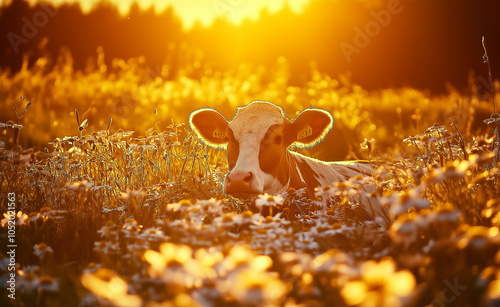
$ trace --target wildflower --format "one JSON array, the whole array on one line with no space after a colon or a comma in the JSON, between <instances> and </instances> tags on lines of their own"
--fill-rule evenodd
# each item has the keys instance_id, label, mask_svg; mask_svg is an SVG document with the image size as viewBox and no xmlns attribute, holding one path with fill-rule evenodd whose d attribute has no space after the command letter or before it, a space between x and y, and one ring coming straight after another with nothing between
<instances>
[{"instance_id":1,"label":"wildflower","mask_svg":"<svg viewBox=\"0 0 500 307\"><path fill-rule=\"evenodd\" d=\"M143 230L139 236L138 237L143 240L149 242L154 242L167 241L168 237L163 233L163 231L157 228L148 228L144 230Z\"/></svg>"},{"instance_id":2,"label":"wildflower","mask_svg":"<svg viewBox=\"0 0 500 307\"><path fill-rule=\"evenodd\" d=\"M302 276L304 272L310 270L310 265L312 260L312 256L310 254L306 253L289 252L285 252L280 254L280 263L284 265L290 272L293 276L297 277Z\"/></svg>"},{"instance_id":3,"label":"wildflower","mask_svg":"<svg viewBox=\"0 0 500 307\"><path fill-rule=\"evenodd\" d=\"M20 289L23 292L30 292L38 288L39 277L42 275L42 271L38 266L34 266L30 265L21 270L17 270L18 278L16 288Z\"/></svg>"},{"instance_id":4,"label":"wildflower","mask_svg":"<svg viewBox=\"0 0 500 307\"><path fill-rule=\"evenodd\" d=\"M278 305L283 299L289 290L289 288L284 282L280 280L278 275L270 273L248 269L244 269L244 270L231 274L227 280L220 280L217 284L217 289L222 292L226 293L240 304L263 305Z\"/></svg>"},{"instance_id":5,"label":"wildflower","mask_svg":"<svg viewBox=\"0 0 500 307\"><path fill-rule=\"evenodd\" d=\"M447 163L445 168L439 167L432 168L426 178L424 178L424 183L428 184L433 183L440 183L444 182L447 178L454 178L459 179L464 178L468 171L471 167L471 163L467 160L455 160L455 161Z\"/></svg>"},{"instance_id":6,"label":"wildflower","mask_svg":"<svg viewBox=\"0 0 500 307\"><path fill-rule=\"evenodd\" d=\"M194 258L199 264L205 268L212 268L219 264L220 262L224 260L224 254L217 248L204 249L202 248L197 250L194 254ZM212 277L215 277L215 271L214 274Z\"/></svg>"},{"instance_id":7,"label":"wildflower","mask_svg":"<svg viewBox=\"0 0 500 307\"><path fill-rule=\"evenodd\" d=\"M65 188L75 191L86 191L92 188L93 184L91 181L85 179L85 180L75 182L71 183L66 183L64 187Z\"/></svg>"},{"instance_id":8,"label":"wildflower","mask_svg":"<svg viewBox=\"0 0 500 307\"><path fill-rule=\"evenodd\" d=\"M39 243L41 244L35 244L34 247L34 252L37 257L42 260L47 258L48 257L52 256L53 252L54 253L52 248L44 243Z\"/></svg>"},{"instance_id":9,"label":"wildflower","mask_svg":"<svg viewBox=\"0 0 500 307\"><path fill-rule=\"evenodd\" d=\"M229 229L238 224L241 223L241 216L239 215L235 215L228 213L226 213L226 214L220 217L218 217L214 218L214 220L215 224L226 229Z\"/></svg>"},{"instance_id":10,"label":"wildflower","mask_svg":"<svg viewBox=\"0 0 500 307\"><path fill-rule=\"evenodd\" d=\"M8 267L10 262L10 258L6 257L2 254L0 254L0 273L4 274L3 273L8 271Z\"/></svg>"},{"instance_id":11,"label":"wildflower","mask_svg":"<svg viewBox=\"0 0 500 307\"><path fill-rule=\"evenodd\" d=\"M108 220L105 225L100 228L97 232L97 233L101 234L101 237L111 239L115 238L117 234L116 233L118 229L118 228L114 222L110 220Z\"/></svg>"},{"instance_id":12,"label":"wildflower","mask_svg":"<svg viewBox=\"0 0 500 307\"><path fill-rule=\"evenodd\" d=\"M332 229L337 230L342 228L342 225L341 224L337 222L338 223L333 223L331 226Z\"/></svg>"},{"instance_id":13,"label":"wildflower","mask_svg":"<svg viewBox=\"0 0 500 307\"><path fill-rule=\"evenodd\" d=\"M247 264L253 257L253 252L248 245L237 245L232 247L228 254L221 264L221 271L228 271L233 270L237 267L241 265Z\"/></svg>"},{"instance_id":14,"label":"wildflower","mask_svg":"<svg viewBox=\"0 0 500 307\"><path fill-rule=\"evenodd\" d=\"M342 288L341 293L342 297L344 298L347 305L357 305L361 303L365 300L366 294L368 290L367 287L364 282L360 281L352 281L350 282L349 282Z\"/></svg>"},{"instance_id":15,"label":"wildflower","mask_svg":"<svg viewBox=\"0 0 500 307\"><path fill-rule=\"evenodd\" d=\"M500 226L500 198L495 198L497 199L490 199L486 204L486 208L482 210L482 215L487 218L489 219L491 218L492 223L496 226Z\"/></svg>"},{"instance_id":16,"label":"wildflower","mask_svg":"<svg viewBox=\"0 0 500 307\"><path fill-rule=\"evenodd\" d=\"M287 225L291 223L280 216L283 214L279 213L273 217L271 216L267 216L265 217L260 214L253 214L252 217L253 222L249 227L249 228L257 231L258 232L262 231L262 233L266 233L271 229L276 229Z\"/></svg>"},{"instance_id":17,"label":"wildflower","mask_svg":"<svg viewBox=\"0 0 500 307\"><path fill-rule=\"evenodd\" d=\"M496 274L495 279L489 283L488 288L486 292L486 297L489 301L490 305L493 306L497 305L500 301L500 271L497 271Z\"/></svg>"},{"instance_id":18,"label":"wildflower","mask_svg":"<svg viewBox=\"0 0 500 307\"><path fill-rule=\"evenodd\" d=\"M425 199L421 196L420 186L407 192L404 191L387 196L381 199L381 203L385 206L390 206L389 212L394 216L398 216L405 212L407 212L413 208L417 210L425 209L430 207L430 202Z\"/></svg>"},{"instance_id":19,"label":"wildflower","mask_svg":"<svg viewBox=\"0 0 500 307\"><path fill-rule=\"evenodd\" d=\"M39 277L38 282L38 290L50 292L57 292L59 289L59 285L57 280L48 275L43 275Z\"/></svg>"},{"instance_id":20,"label":"wildflower","mask_svg":"<svg viewBox=\"0 0 500 307\"><path fill-rule=\"evenodd\" d=\"M206 212L215 214L219 212L221 207L221 202L220 200L216 200L213 198L212 198L208 200L198 200L196 203L201 206L202 210Z\"/></svg>"},{"instance_id":21,"label":"wildflower","mask_svg":"<svg viewBox=\"0 0 500 307\"><path fill-rule=\"evenodd\" d=\"M275 196L264 193L266 194L262 194L258 195L258 199L256 199L256 204L258 208L261 208L263 206L273 206L277 203L279 203L283 201L283 198L279 196Z\"/></svg>"},{"instance_id":22,"label":"wildflower","mask_svg":"<svg viewBox=\"0 0 500 307\"><path fill-rule=\"evenodd\" d=\"M147 250L144 254L144 258L150 265L147 269L148 275L153 278L158 278L169 287L172 287L178 291L202 287L203 279L206 275L213 275L212 268L204 266L193 258L193 252L192 248L186 245L167 243L163 243L160 247L160 253L153 250Z\"/></svg>"},{"instance_id":23,"label":"wildflower","mask_svg":"<svg viewBox=\"0 0 500 307\"><path fill-rule=\"evenodd\" d=\"M194 298L189 295L184 293L179 293L181 294L177 294L173 300L165 301L160 303L155 301L150 301L146 303L145 307L170 307L174 306L185 307L201 307L206 305L208 304L203 304L204 302L203 300L199 300Z\"/></svg>"},{"instance_id":24,"label":"wildflower","mask_svg":"<svg viewBox=\"0 0 500 307\"><path fill-rule=\"evenodd\" d=\"M242 226L247 226L255 223L255 221L259 219L260 214L255 214L251 211L247 210L248 211L244 211L241 215L241 222Z\"/></svg>"},{"instance_id":25,"label":"wildflower","mask_svg":"<svg viewBox=\"0 0 500 307\"><path fill-rule=\"evenodd\" d=\"M470 153L475 155L476 156L481 153L488 152L491 147L491 145L493 142L495 137L494 136L490 138L483 136L475 137L473 136L472 144L472 148L470 149Z\"/></svg>"},{"instance_id":26,"label":"wildflower","mask_svg":"<svg viewBox=\"0 0 500 307\"><path fill-rule=\"evenodd\" d=\"M63 219L64 217L67 213L67 211L59 210L54 210L49 207L44 207L40 209L40 212L36 213L31 213L29 217L30 221L34 222L35 221L41 219L44 221L48 220L49 218L57 220Z\"/></svg>"},{"instance_id":27,"label":"wildflower","mask_svg":"<svg viewBox=\"0 0 500 307\"><path fill-rule=\"evenodd\" d=\"M327 208L328 202L332 196L332 195L336 195L337 189L333 190L331 186L330 185L326 185L319 188L315 188L315 197L319 199L321 199L321 207L325 209Z\"/></svg>"},{"instance_id":28,"label":"wildflower","mask_svg":"<svg viewBox=\"0 0 500 307\"><path fill-rule=\"evenodd\" d=\"M446 222L453 223L457 224L460 221L461 213L458 209L453 209L452 205L447 204L449 205L440 209L436 212L431 213L432 218L431 219L432 221L441 223Z\"/></svg>"},{"instance_id":29,"label":"wildflower","mask_svg":"<svg viewBox=\"0 0 500 307\"><path fill-rule=\"evenodd\" d=\"M260 210L261 214L266 206L270 208L270 215L272 215L272 208L275 207L280 207L283 203L283 197L282 197L278 195L270 195L266 193L258 196L258 197L255 201L255 203L256 207Z\"/></svg>"},{"instance_id":30,"label":"wildflower","mask_svg":"<svg viewBox=\"0 0 500 307\"><path fill-rule=\"evenodd\" d=\"M128 188L127 187L126 192L120 192L120 198L125 200L127 199L144 197L147 195L142 189L136 190L131 190Z\"/></svg>"},{"instance_id":31,"label":"wildflower","mask_svg":"<svg viewBox=\"0 0 500 307\"><path fill-rule=\"evenodd\" d=\"M421 240L421 232L425 229L428 224L428 216L418 216L414 217L402 216L395 221L390 228L389 235L393 242L397 244L401 244L408 248L411 244L415 244Z\"/></svg>"},{"instance_id":32,"label":"wildflower","mask_svg":"<svg viewBox=\"0 0 500 307\"><path fill-rule=\"evenodd\" d=\"M296 247L298 251L311 251L319 249L319 245L315 240L311 233L307 232L303 232L298 234L296 239L295 246Z\"/></svg>"},{"instance_id":33,"label":"wildflower","mask_svg":"<svg viewBox=\"0 0 500 307\"><path fill-rule=\"evenodd\" d=\"M347 254L342 252L337 249L331 249L321 254L320 254L314 258L311 264L313 270L318 273L325 273L334 271L347 277L354 276L355 272L358 270L354 268L354 260L353 256Z\"/></svg>"},{"instance_id":34,"label":"wildflower","mask_svg":"<svg viewBox=\"0 0 500 307\"><path fill-rule=\"evenodd\" d=\"M95 242L94 243L94 248L93 250L104 255L119 254L120 254L120 248L118 243L117 242L105 241L97 241Z\"/></svg>"},{"instance_id":35,"label":"wildflower","mask_svg":"<svg viewBox=\"0 0 500 307\"><path fill-rule=\"evenodd\" d=\"M124 233L126 238L135 238L137 235L139 231L139 227L140 227L135 219L131 218L128 218L124 224L121 231Z\"/></svg>"},{"instance_id":36,"label":"wildflower","mask_svg":"<svg viewBox=\"0 0 500 307\"><path fill-rule=\"evenodd\" d=\"M167 210L175 212L179 211L184 212L188 210L193 204L188 200L182 200L178 203L168 204L167 206Z\"/></svg>"},{"instance_id":37,"label":"wildflower","mask_svg":"<svg viewBox=\"0 0 500 307\"><path fill-rule=\"evenodd\" d=\"M164 258L167 265L177 265L177 264L181 265L186 263L192 259L192 252L193 254L192 248L186 245L178 245L170 243L163 243L160 247L161 254Z\"/></svg>"},{"instance_id":38,"label":"wildflower","mask_svg":"<svg viewBox=\"0 0 500 307\"><path fill-rule=\"evenodd\" d=\"M471 260L472 258L477 263L484 263L494 258L500 244L500 234L499 228L495 227L475 226L465 226L461 229L465 231L461 236L457 244L457 248L464 250Z\"/></svg>"},{"instance_id":39,"label":"wildflower","mask_svg":"<svg viewBox=\"0 0 500 307\"><path fill-rule=\"evenodd\" d=\"M366 176L362 176L358 175L360 176L355 176L343 182L338 182L331 186L328 185L321 188L316 191L315 196L322 198L322 203L321 207L325 209L327 206L328 200L333 197L337 197L337 200L344 201L348 199L360 199L360 194L368 196L370 195L361 192L366 190L366 188L374 185L373 178Z\"/></svg>"},{"instance_id":40,"label":"wildflower","mask_svg":"<svg viewBox=\"0 0 500 307\"><path fill-rule=\"evenodd\" d=\"M104 268L100 268L91 274L87 272L82 275L81 280L83 286L93 293L97 297L100 304L105 305L111 304L117 306L121 306L138 307L142 305L142 301L140 297L136 295L132 295L128 293L128 285L126 281L119 276L114 271Z\"/></svg>"},{"instance_id":41,"label":"wildflower","mask_svg":"<svg viewBox=\"0 0 500 307\"><path fill-rule=\"evenodd\" d=\"M142 253L150 248L148 244L142 240L138 239L137 239L132 243L127 244L127 249L128 253L123 257L127 258L131 258L135 255L142 255Z\"/></svg>"},{"instance_id":42,"label":"wildflower","mask_svg":"<svg viewBox=\"0 0 500 307\"><path fill-rule=\"evenodd\" d=\"M28 215L27 215L20 211L18 211L13 218L11 215L7 213L3 213L3 218L0 223L1 225L1 227L5 227L11 220L15 220L15 222L14 222L16 226L21 226L25 224L29 221Z\"/></svg>"},{"instance_id":43,"label":"wildflower","mask_svg":"<svg viewBox=\"0 0 500 307\"><path fill-rule=\"evenodd\" d=\"M396 271L396 267L394 261L390 258L386 258L377 263L373 260L366 261L362 264L361 269L362 280L354 280L347 283L341 288L341 293L348 305L355 305L369 302L375 305L388 306L402 306L404 297L410 296L416 285L416 279L411 272L407 270Z\"/></svg>"}]
</instances>

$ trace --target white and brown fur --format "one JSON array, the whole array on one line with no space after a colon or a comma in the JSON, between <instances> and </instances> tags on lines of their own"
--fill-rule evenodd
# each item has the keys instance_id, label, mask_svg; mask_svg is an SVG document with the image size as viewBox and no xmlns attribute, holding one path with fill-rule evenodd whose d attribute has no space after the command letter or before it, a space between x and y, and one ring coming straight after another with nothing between
<instances>
[{"instance_id":1,"label":"white and brown fur","mask_svg":"<svg viewBox=\"0 0 500 307\"><path fill-rule=\"evenodd\" d=\"M229 171L226 177L224 187L225 193L242 198L251 198L263 193L278 194L292 188L296 189L307 188L309 195L313 197L315 188L347 180L358 175L370 176L373 169L369 162L363 161L325 162L305 156L289 150L294 147L309 148L322 141L324 137L333 126L333 118L329 112L320 109L310 108L303 111L292 121L287 119L282 109L276 105L263 101L255 101L246 106L238 108L235 117L229 122L215 110L209 108L198 110L192 113L189 119L190 126L203 142L212 147L222 149L227 149ZM379 202L372 198L363 197L359 200L372 217L380 216L387 222L386 216ZM365 187L368 193L374 190L374 186Z\"/></svg>"}]
</instances>

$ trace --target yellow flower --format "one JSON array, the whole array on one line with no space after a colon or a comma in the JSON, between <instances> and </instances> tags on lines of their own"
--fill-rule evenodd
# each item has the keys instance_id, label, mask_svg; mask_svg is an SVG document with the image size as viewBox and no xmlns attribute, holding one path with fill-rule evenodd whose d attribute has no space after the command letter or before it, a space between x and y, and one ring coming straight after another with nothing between
<instances>
[{"instance_id":1,"label":"yellow flower","mask_svg":"<svg viewBox=\"0 0 500 307\"><path fill-rule=\"evenodd\" d=\"M371 260L367 261L361 265L361 280L355 280L347 282L341 289L341 293L345 301L349 305L372 306L402 306L401 299L411 295L416 285L416 279L410 271L406 270L396 271L396 265L391 258L385 258L378 262Z\"/></svg>"},{"instance_id":2,"label":"yellow flower","mask_svg":"<svg viewBox=\"0 0 500 307\"><path fill-rule=\"evenodd\" d=\"M84 273L81 279L83 285L94 294L103 305L109 305L109 303L115 306L119 306L138 307L142 305L142 301L140 297L136 295L132 295L128 294L128 286L126 281L117 275L114 271L104 268L100 268L92 273Z\"/></svg>"}]
</instances>

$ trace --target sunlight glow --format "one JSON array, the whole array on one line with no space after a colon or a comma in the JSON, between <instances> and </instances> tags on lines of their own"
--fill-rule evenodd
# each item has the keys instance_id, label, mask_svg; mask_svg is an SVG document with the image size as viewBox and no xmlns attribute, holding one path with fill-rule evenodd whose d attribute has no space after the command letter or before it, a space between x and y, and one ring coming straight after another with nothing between
<instances>
[{"instance_id":1,"label":"sunlight glow","mask_svg":"<svg viewBox=\"0 0 500 307\"><path fill-rule=\"evenodd\" d=\"M274 1L258 0L249 1L247 0L212 0L208 1L192 0L185 0L181 1L171 0L162 1L156 0L107 0L104 2L114 4L120 13L124 16L128 14L133 3L137 3L142 10L146 10L152 7L156 13L160 13L171 6L183 22L184 29L188 30L198 23L204 26L208 26L217 18L224 18L235 24L239 24L246 18L257 20L262 10L266 10L270 13L274 13L282 9L286 3L294 13L300 13L304 6L311 0L278 0ZM78 3L84 13L88 13L98 4L103 0L49 0L47 1L54 4L73 3ZM40 1L37 0L28 0L30 5L34 5ZM8 1L3 5L9 5Z\"/></svg>"}]
</instances>

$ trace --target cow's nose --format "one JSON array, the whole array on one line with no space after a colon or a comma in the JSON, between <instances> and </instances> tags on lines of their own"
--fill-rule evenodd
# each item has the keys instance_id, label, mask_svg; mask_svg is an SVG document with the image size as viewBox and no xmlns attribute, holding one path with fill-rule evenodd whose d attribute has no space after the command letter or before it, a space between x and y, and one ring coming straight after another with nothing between
<instances>
[{"instance_id":1,"label":"cow's nose","mask_svg":"<svg viewBox=\"0 0 500 307\"><path fill-rule=\"evenodd\" d=\"M251 182L253 178L254 177L252 172L232 172L227 175L227 192L242 192L249 191L251 188Z\"/></svg>"}]
</instances>

